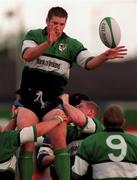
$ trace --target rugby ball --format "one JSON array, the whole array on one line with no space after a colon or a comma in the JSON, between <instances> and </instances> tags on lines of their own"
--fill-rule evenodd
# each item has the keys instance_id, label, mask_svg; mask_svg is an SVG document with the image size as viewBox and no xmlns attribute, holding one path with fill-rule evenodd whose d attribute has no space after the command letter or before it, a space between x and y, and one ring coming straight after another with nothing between
<instances>
[{"instance_id":1,"label":"rugby ball","mask_svg":"<svg viewBox=\"0 0 137 180\"><path fill-rule=\"evenodd\" d=\"M121 31L119 25L115 19L111 17L107 17L103 18L99 25L99 32L100 38L104 45L110 48L115 48L120 43L121 35Z\"/></svg>"}]
</instances>

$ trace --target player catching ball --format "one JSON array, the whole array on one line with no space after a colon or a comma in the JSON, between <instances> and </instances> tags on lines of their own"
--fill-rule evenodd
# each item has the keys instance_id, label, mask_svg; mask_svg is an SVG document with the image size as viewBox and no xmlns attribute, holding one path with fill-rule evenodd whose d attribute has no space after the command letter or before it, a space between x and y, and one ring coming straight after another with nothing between
<instances>
[{"instance_id":1,"label":"player catching ball","mask_svg":"<svg viewBox=\"0 0 137 180\"><path fill-rule=\"evenodd\" d=\"M47 16L45 20L46 26L44 29L40 29L30 30L25 36L22 47L22 56L26 64L23 70L20 89L21 103L24 106L18 108L17 125L19 129L36 124L40 121L46 121L45 117L46 113L53 109L59 109L63 111L62 102L58 97L62 94L67 83L69 78L71 68L73 65L75 63L83 68L87 70L91 70L96 68L111 59L120 58L124 58L127 53L125 46L120 46L113 49L109 49L101 54L94 57L93 56L82 43L75 39L68 36L64 31L67 22L68 14L64 8L60 7L52 7L48 12ZM60 180L70 180L70 163L69 152L68 154L66 139L67 124L68 123L64 122L55 128L51 131L49 136L51 140L53 146L55 150L55 166L58 176ZM33 170L33 163L32 159L33 155L34 143L30 142L25 144L21 148L21 155L19 159L19 165L21 180L30 180L32 176ZM27 165L31 167L29 171L24 167ZM29 151L29 158L25 158Z\"/></svg>"}]
</instances>

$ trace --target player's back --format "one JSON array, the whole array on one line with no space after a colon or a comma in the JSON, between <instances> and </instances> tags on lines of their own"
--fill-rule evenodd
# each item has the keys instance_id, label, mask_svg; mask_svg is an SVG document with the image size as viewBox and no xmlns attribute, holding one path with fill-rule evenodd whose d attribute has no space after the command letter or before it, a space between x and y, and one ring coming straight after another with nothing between
<instances>
[{"instance_id":1,"label":"player's back","mask_svg":"<svg viewBox=\"0 0 137 180\"><path fill-rule=\"evenodd\" d=\"M137 138L124 132L122 129L106 129L105 131L101 132L100 132L89 137L84 140L80 149L79 150L80 155L88 161L92 165L93 171L93 178L95 179L116 178L116 177L120 179L123 178L129 179L133 179L137 178ZM84 150L83 152L83 148L84 146Z\"/></svg>"}]
</instances>

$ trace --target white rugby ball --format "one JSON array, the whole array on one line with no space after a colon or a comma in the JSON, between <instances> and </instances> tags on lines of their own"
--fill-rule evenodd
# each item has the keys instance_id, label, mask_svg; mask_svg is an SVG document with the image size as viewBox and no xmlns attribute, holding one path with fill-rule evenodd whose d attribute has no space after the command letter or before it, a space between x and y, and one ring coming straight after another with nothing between
<instances>
[{"instance_id":1,"label":"white rugby ball","mask_svg":"<svg viewBox=\"0 0 137 180\"><path fill-rule=\"evenodd\" d=\"M119 25L115 19L111 17L106 17L100 22L99 27L99 34L102 41L104 45L110 48L116 48L114 47L118 46L119 43L121 38L121 31Z\"/></svg>"}]
</instances>

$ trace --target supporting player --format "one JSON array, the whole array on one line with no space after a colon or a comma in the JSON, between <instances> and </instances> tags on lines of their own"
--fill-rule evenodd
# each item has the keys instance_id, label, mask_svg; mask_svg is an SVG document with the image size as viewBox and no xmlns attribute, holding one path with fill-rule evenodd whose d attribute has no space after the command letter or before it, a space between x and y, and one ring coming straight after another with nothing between
<instances>
[{"instance_id":1,"label":"supporting player","mask_svg":"<svg viewBox=\"0 0 137 180\"><path fill-rule=\"evenodd\" d=\"M92 166L93 170L93 177L90 177L90 179L98 179L102 180L115 179L136 179L137 177L137 139L136 137L125 132L124 133L123 126L125 122L125 119L123 111L120 106L116 105L110 105L106 110L103 117L103 122L106 129L103 131L92 135L86 138L82 143L78 150L78 152L76 156L74 166L72 167L73 175L74 178L77 179L81 177L87 172L88 166Z\"/></svg>"}]
</instances>

